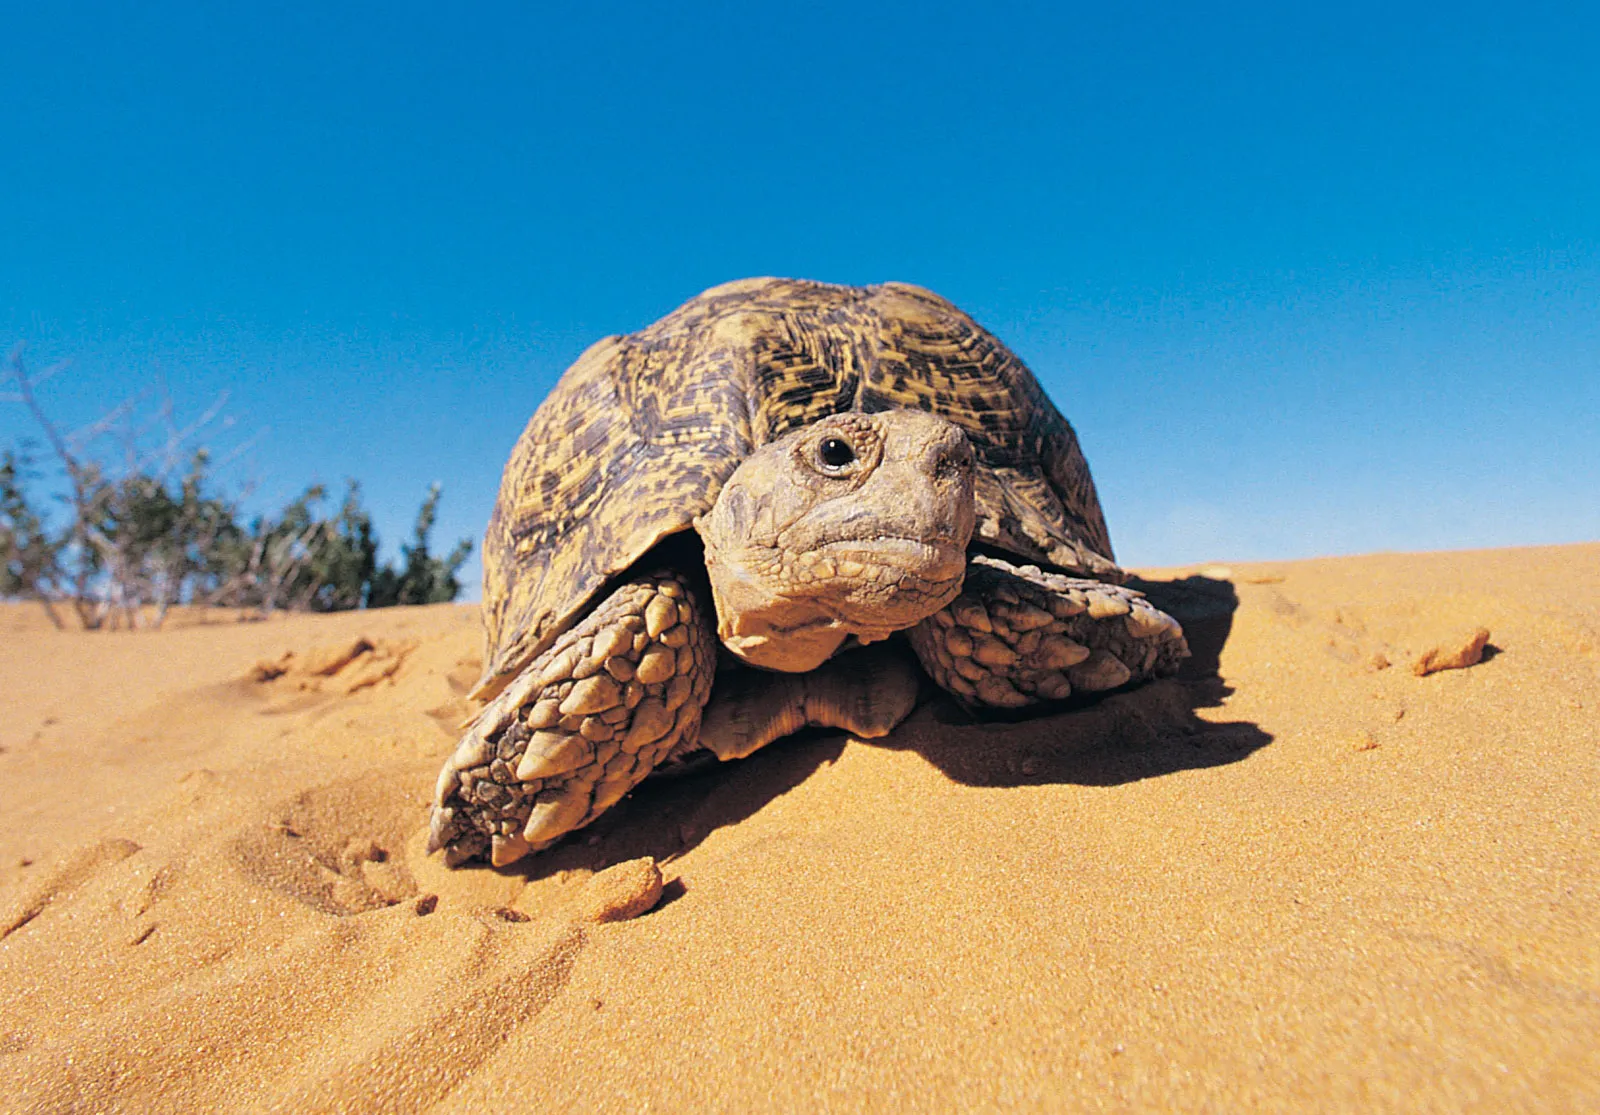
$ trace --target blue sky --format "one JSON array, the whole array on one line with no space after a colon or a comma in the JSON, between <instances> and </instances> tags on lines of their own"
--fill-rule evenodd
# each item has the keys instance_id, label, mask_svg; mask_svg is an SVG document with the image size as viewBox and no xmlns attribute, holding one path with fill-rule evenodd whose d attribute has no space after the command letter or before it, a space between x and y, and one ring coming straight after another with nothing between
<instances>
[{"instance_id":1,"label":"blue sky","mask_svg":"<svg viewBox=\"0 0 1600 1115\"><path fill-rule=\"evenodd\" d=\"M279 504L308 482L360 478L386 543L399 543L429 482L445 486L438 544L481 534L510 444L560 371L594 338L642 326L709 285L744 275L775 274L847 282L911 280L949 296L1027 359L1081 433L1122 560L1139 565L1600 538L1600 18L1594 5L982 5L519 4L51 5L12 9L0 50L0 347L22 342L33 365L73 361L46 389L48 406L71 425L159 379L192 415L224 388L235 423L218 447L254 438L233 474L256 485L253 505ZM0 446L28 432L18 407L0 403Z\"/></svg>"}]
</instances>

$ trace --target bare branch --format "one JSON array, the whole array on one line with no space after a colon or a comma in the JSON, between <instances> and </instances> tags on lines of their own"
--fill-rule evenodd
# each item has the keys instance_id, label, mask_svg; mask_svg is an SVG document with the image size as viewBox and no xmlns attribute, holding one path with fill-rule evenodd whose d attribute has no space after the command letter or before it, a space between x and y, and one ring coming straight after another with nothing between
<instances>
[{"instance_id":1,"label":"bare branch","mask_svg":"<svg viewBox=\"0 0 1600 1115\"><path fill-rule=\"evenodd\" d=\"M38 402L22 356L22 346L18 345L11 353L9 363L11 377L17 385L19 399L39 424L53 450L72 476L76 476L79 468L78 463L58 429L43 411Z\"/></svg>"},{"instance_id":2,"label":"bare branch","mask_svg":"<svg viewBox=\"0 0 1600 1115\"><path fill-rule=\"evenodd\" d=\"M212 463L212 467L219 471L241 457L245 453L256 446L263 438L266 431L262 430L249 437ZM240 495L248 495L255 486L253 482L246 482Z\"/></svg>"},{"instance_id":3,"label":"bare branch","mask_svg":"<svg viewBox=\"0 0 1600 1115\"><path fill-rule=\"evenodd\" d=\"M33 378L33 387L37 389L65 370L70 367L71 362L67 360L60 360L46 368L43 372Z\"/></svg>"},{"instance_id":4,"label":"bare branch","mask_svg":"<svg viewBox=\"0 0 1600 1115\"><path fill-rule=\"evenodd\" d=\"M66 438L67 443L79 446L86 446L105 436L118 427L140 402L140 397L136 395L125 399L103 415L92 422L71 432Z\"/></svg>"},{"instance_id":5,"label":"bare branch","mask_svg":"<svg viewBox=\"0 0 1600 1115\"><path fill-rule=\"evenodd\" d=\"M164 480L182 464L182 448L193 437L219 417L229 397L229 391L223 390L201 416L184 428L179 429L174 421L171 400L163 394L161 409L161 420L167 431L164 442L160 446L139 458L132 466L134 470L141 470L159 459L162 464L156 475L158 480Z\"/></svg>"}]
</instances>

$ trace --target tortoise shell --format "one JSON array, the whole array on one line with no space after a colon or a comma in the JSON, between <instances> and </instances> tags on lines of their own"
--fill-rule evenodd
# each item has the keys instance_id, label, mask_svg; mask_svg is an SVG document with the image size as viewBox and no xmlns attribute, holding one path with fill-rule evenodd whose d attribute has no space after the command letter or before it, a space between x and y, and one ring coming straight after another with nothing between
<instances>
[{"instance_id":1,"label":"tortoise shell","mask_svg":"<svg viewBox=\"0 0 1600 1115\"><path fill-rule=\"evenodd\" d=\"M1101 508L1075 433L1025 365L998 340L952 304L925 289L897 282L861 288L763 277L716 286L639 332L600 340L578 357L534 414L511 454L485 538L483 611L488 646L478 696L491 697L578 618L607 581L637 563L652 547L710 510L724 483L751 451L800 426L839 412L916 408L936 413L965 429L977 453L975 543L1076 575L1120 581Z\"/></svg>"}]
</instances>

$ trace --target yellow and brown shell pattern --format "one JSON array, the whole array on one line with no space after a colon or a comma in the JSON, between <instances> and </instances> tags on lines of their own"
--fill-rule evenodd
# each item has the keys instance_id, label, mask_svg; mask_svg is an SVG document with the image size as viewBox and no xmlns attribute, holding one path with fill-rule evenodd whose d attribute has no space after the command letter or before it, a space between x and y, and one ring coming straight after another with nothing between
<instances>
[{"instance_id":1,"label":"yellow and brown shell pattern","mask_svg":"<svg viewBox=\"0 0 1600 1115\"><path fill-rule=\"evenodd\" d=\"M927 290L901 283L854 287L760 277L717 286L635 334L603 338L581 355L534 414L511 454L485 539L484 615L488 647L478 696L490 697L573 622L607 581L711 508L724 482L752 450L800 426L839 412L917 408L942 415L967 431L978 458L976 542L1077 575L1120 582L1097 493L1073 430L1024 364L997 339L952 304Z\"/></svg>"}]
</instances>

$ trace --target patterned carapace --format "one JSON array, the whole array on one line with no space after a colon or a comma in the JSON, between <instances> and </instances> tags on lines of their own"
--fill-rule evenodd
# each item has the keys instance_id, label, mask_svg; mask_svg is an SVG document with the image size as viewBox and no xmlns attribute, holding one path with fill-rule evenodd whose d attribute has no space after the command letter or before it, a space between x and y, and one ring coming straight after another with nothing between
<instances>
[{"instance_id":1,"label":"patterned carapace","mask_svg":"<svg viewBox=\"0 0 1600 1115\"><path fill-rule=\"evenodd\" d=\"M666 536L685 530L712 507L724 482L751 450L816 419L840 412L916 408L937 413L965 429L977 453L977 543L1066 572L1113 582L1121 581L1090 472L1072 429L1019 358L963 312L930 291L899 282L859 288L764 277L716 286L636 334L603 338L580 356L532 417L510 458L485 540L484 617L489 646L479 696L491 696L576 619L592 596Z\"/></svg>"}]
</instances>

